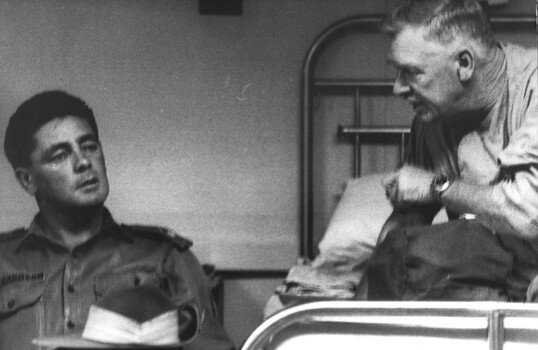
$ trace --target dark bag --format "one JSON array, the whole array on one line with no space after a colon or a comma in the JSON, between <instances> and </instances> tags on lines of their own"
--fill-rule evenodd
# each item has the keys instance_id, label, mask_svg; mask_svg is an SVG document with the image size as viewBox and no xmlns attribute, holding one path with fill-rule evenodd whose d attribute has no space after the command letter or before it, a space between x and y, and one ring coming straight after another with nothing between
<instances>
[{"instance_id":1,"label":"dark bag","mask_svg":"<svg viewBox=\"0 0 538 350\"><path fill-rule=\"evenodd\" d=\"M491 300L502 301L506 300L506 281L513 267L513 258L501 245L494 234L477 220L460 219L437 225L409 227L389 232L385 240L378 245L371 258L367 269L368 289L368 300L443 300L458 301Z\"/></svg>"}]
</instances>

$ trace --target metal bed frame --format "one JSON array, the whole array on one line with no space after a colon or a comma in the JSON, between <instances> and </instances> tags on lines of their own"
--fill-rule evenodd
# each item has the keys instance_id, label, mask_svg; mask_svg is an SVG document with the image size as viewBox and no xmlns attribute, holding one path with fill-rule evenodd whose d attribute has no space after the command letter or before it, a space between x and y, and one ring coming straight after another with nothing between
<instances>
[{"instance_id":1,"label":"metal bed frame","mask_svg":"<svg viewBox=\"0 0 538 350\"><path fill-rule=\"evenodd\" d=\"M350 301L329 301L305 304L287 309L266 320L246 341L242 350L251 350L326 349L329 345L340 350L351 349L377 349L397 348L402 350L441 349L478 350L529 349L538 347L538 305L532 304L481 302L372 302Z\"/></svg>"},{"instance_id":2,"label":"metal bed frame","mask_svg":"<svg viewBox=\"0 0 538 350\"><path fill-rule=\"evenodd\" d=\"M409 133L409 127L365 127L360 125L360 101L362 90L373 89L392 89L392 82L387 80L321 80L314 77L316 61L327 44L338 38L339 34L350 28L355 28L366 31L378 31L378 24L384 16L380 14L375 15L354 16L341 20L326 28L312 44L306 56L302 72L301 112L302 118L301 193L301 219L299 237L299 258L314 258L314 244L312 223L313 207L312 161L313 155L312 148L312 139L314 115L313 110L314 91L318 88L347 87L355 89L354 103L355 119L355 126L340 126L338 132L344 135L352 135L354 144L354 164L353 177L360 176L360 152L361 136L367 134L400 135L400 153L403 154L405 135ZM268 270L236 269L226 270L216 269L213 274L216 278L214 294L222 318L223 313L224 293L224 280L251 279L285 278L289 270ZM527 15L517 15L510 17L491 17L493 25L500 24L515 27L535 28L536 17Z\"/></svg>"},{"instance_id":3,"label":"metal bed frame","mask_svg":"<svg viewBox=\"0 0 538 350\"><path fill-rule=\"evenodd\" d=\"M400 155L403 156L406 135L409 133L409 127L367 127L361 126L360 105L361 93L376 88L391 91L392 87L392 82L385 79L375 80L326 80L316 79L314 75L316 63L321 53L328 43L338 39L341 34L351 29L367 32L374 32L379 31L379 24L385 15L362 15L347 18L337 22L324 30L313 43L308 52L302 71L302 120L303 132L302 136L301 181L301 219L299 251L299 257L314 258L315 251L313 231L313 130L314 114L313 110L315 90L319 88L355 88L354 111L355 126L339 126L339 133L353 136L354 154L353 177L360 177L360 148L362 136L368 134L400 135ZM507 28L512 29L536 30L536 17L528 15L501 16L493 14L490 18L493 27Z\"/></svg>"}]
</instances>

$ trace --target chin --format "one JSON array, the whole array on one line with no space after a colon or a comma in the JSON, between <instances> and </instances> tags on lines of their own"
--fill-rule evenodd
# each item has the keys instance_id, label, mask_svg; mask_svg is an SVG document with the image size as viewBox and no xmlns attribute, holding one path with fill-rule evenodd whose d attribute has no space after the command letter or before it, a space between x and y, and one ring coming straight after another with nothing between
<instances>
[{"instance_id":1,"label":"chin","mask_svg":"<svg viewBox=\"0 0 538 350\"><path fill-rule=\"evenodd\" d=\"M417 111L417 112L416 116L422 120L422 121L427 123L432 122L437 119L438 119L438 116L435 114L431 112L426 110L427 111Z\"/></svg>"},{"instance_id":2,"label":"chin","mask_svg":"<svg viewBox=\"0 0 538 350\"><path fill-rule=\"evenodd\" d=\"M75 201L74 205L75 207L84 208L98 208L104 206L107 196L106 194L99 194L101 195L97 195L90 197L92 198L85 197L87 198L79 198L79 199Z\"/></svg>"},{"instance_id":3,"label":"chin","mask_svg":"<svg viewBox=\"0 0 538 350\"><path fill-rule=\"evenodd\" d=\"M103 200L95 200L89 201L79 201L75 204L72 205L73 208L86 209L97 209L104 206L105 201Z\"/></svg>"},{"instance_id":4,"label":"chin","mask_svg":"<svg viewBox=\"0 0 538 350\"><path fill-rule=\"evenodd\" d=\"M88 207L103 206L106 199L107 199L109 192L108 186L102 186L95 191L78 193L75 199L79 207L83 207L87 206Z\"/></svg>"}]
</instances>

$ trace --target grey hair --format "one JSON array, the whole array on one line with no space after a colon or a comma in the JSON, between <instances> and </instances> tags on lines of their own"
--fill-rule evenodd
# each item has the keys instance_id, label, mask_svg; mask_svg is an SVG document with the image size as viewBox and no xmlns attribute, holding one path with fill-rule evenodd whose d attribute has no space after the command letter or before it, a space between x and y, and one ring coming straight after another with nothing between
<instances>
[{"instance_id":1,"label":"grey hair","mask_svg":"<svg viewBox=\"0 0 538 350\"><path fill-rule=\"evenodd\" d=\"M491 31L489 20L486 15L481 6L476 0L403 0L387 17L381 24L382 31L391 35L396 35L406 27L423 27L426 29L425 34L425 39L434 40L442 44L447 44L451 42L459 36L466 36L473 40L482 44L487 48L491 48L497 43Z\"/></svg>"}]
</instances>

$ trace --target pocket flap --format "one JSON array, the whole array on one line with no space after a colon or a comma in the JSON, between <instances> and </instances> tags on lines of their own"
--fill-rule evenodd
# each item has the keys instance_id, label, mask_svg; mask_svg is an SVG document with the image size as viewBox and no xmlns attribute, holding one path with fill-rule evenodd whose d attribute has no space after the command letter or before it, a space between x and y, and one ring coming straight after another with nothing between
<instances>
[{"instance_id":1,"label":"pocket flap","mask_svg":"<svg viewBox=\"0 0 538 350\"><path fill-rule=\"evenodd\" d=\"M44 280L38 280L36 281L30 281L16 282L5 286L0 289L0 314L7 314L32 305L42 297L44 290Z\"/></svg>"}]
</instances>

